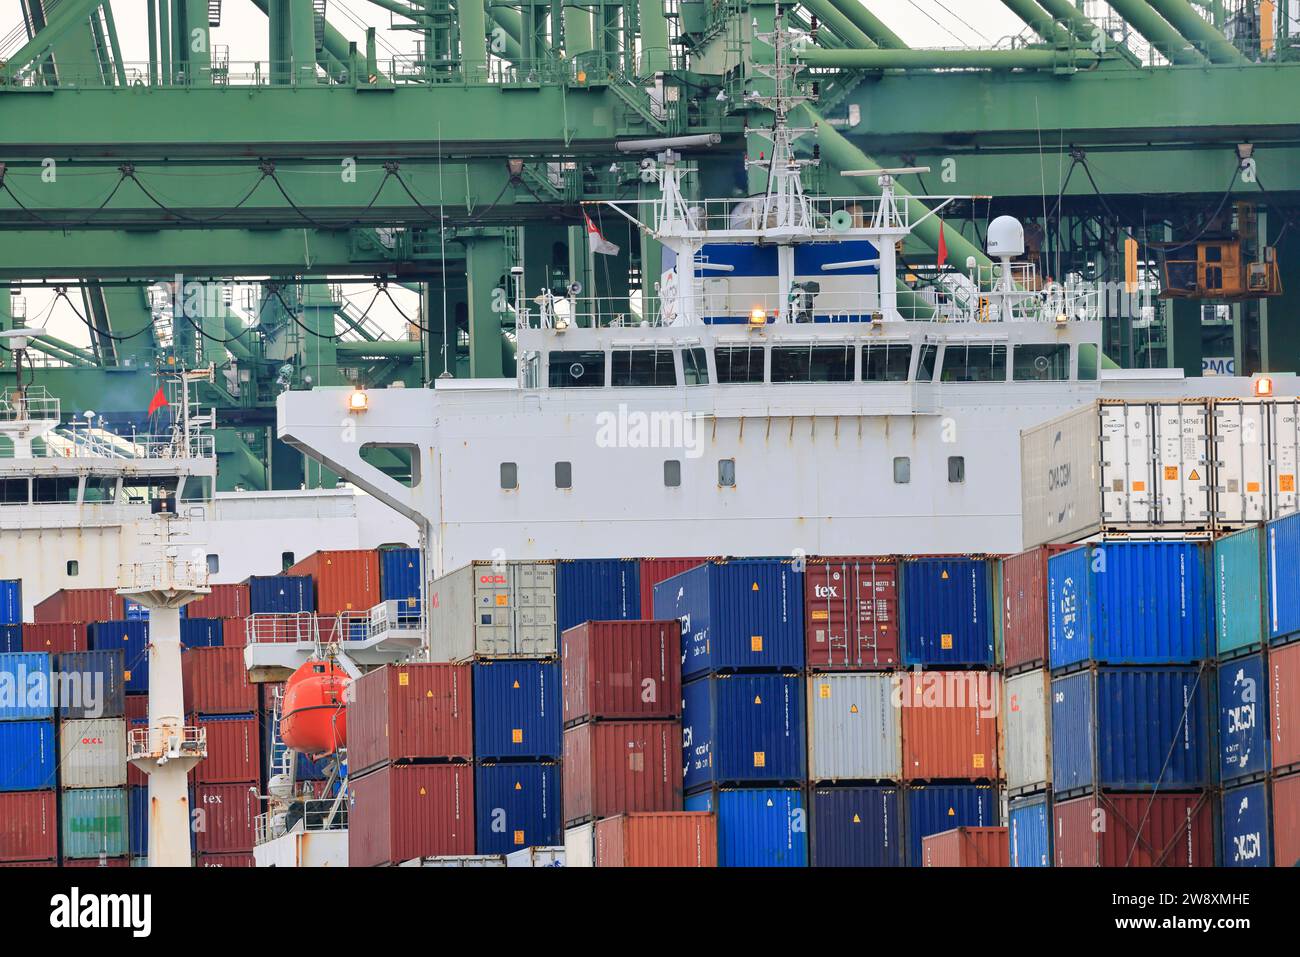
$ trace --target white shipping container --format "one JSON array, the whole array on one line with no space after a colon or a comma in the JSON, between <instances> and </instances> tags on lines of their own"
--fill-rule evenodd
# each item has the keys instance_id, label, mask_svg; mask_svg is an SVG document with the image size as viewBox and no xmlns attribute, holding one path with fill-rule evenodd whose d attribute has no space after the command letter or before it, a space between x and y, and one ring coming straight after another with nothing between
<instances>
[{"instance_id":1,"label":"white shipping container","mask_svg":"<svg viewBox=\"0 0 1300 957\"><path fill-rule=\"evenodd\" d=\"M476 562L434 580L429 587L431 661L465 661L477 657L509 657L538 658L555 657L557 650L554 562L544 561L506 561L502 562Z\"/></svg>"},{"instance_id":2,"label":"white shipping container","mask_svg":"<svg viewBox=\"0 0 1300 957\"><path fill-rule=\"evenodd\" d=\"M506 867L566 867L566 847L559 847L530 847L519 850L506 855Z\"/></svg>"},{"instance_id":3,"label":"white shipping container","mask_svg":"<svg viewBox=\"0 0 1300 957\"><path fill-rule=\"evenodd\" d=\"M1011 796L1045 790L1050 786L1050 706L1049 673L1044 669L1037 669L1006 678L1004 684L1004 731L1007 793Z\"/></svg>"},{"instance_id":4,"label":"white shipping container","mask_svg":"<svg viewBox=\"0 0 1300 957\"><path fill-rule=\"evenodd\" d=\"M565 867L595 867L595 828L594 821L565 830Z\"/></svg>"},{"instance_id":5,"label":"white shipping container","mask_svg":"<svg viewBox=\"0 0 1300 957\"><path fill-rule=\"evenodd\" d=\"M1296 479L1300 431L1297 421L1298 402L1293 399L1215 400L1213 412L1216 516L1221 526L1242 526L1293 514L1297 509Z\"/></svg>"},{"instance_id":6,"label":"white shipping container","mask_svg":"<svg viewBox=\"0 0 1300 957\"><path fill-rule=\"evenodd\" d=\"M464 867L468 868L499 867L506 867L505 857L498 855L464 855L462 856L436 856L413 859L403 862L398 866L405 867Z\"/></svg>"},{"instance_id":7,"label":"white shipping container","mask_svg":"<svg viewBox=\"0 0 1300 957\"><path fill-rule=\"evenodd\" d=\"M126 768L126 721L122 718L101 718L81 720L64 720L60 728L60 754L61 786L65 789L126 787Z\"/></svg>"},{"instance_id":8,"label":"white shipping container","mask_svg":"<svg viewBox=\"0 0 1300 957\"><path fill-rule=\"evenodd\" d=\"M900 709L895 706L893 675L886 673L812 674L808 679L808 721L809 772L811 781L860 780L897 780L901 777L902 753Z\"/></svg>"}]
</instances>

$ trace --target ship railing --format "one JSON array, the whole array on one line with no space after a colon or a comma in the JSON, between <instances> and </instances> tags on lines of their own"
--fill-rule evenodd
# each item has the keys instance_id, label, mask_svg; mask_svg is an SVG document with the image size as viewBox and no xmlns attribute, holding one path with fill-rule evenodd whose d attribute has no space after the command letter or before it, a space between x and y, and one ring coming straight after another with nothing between
<instances>
[{"instance_id":1,"label":"ship railing","mask_svg":"<svg viewBox=\"0 0 1300 957\"><path fill-rule=\"evenodd\" d=\"M207 732L205 728L196 726L133 729L129 732L128 747L128 760L192 757L203 758L207 756Z\"/></svg>"},{"instance_id":2,"label":"ship railing","mask_svg":"<svg viewBox=\"0 0 1300 957\"><path fill-rule=\"evenodd\" d=\"M48 394L42 386L31 386L23 390L6 389L0 397L0 422L43 421L58 421L62 412L59 398Z\"/></svg>"},{"instance_id":3,"label":"ship railing","mask_svg":"<svg viewBox=\"0 0 1300 957\"><path fill-rule=\"evenodd\" d=\"M290 829L286 824L286 810L282 809L261 813L255 819L255 843L264 844L290 833L299 832L317 832L347 829L347 811L345 806L336 814L331 814L337 799L332 798L304 799L302 815Z\"/></svg>"},{"instance_id":4,"label":"ship railing","mask_svg":"<svg viewBox=\"0 0 1300 957\"><path fill-rule=\"evenodd\" d=\"M188 560L177 558L164 559L122 564L119 568L120 588L132 590L189 590L205 593L209 590L209 574L206 559Z\"/></svg>"},{"instance_id":5,"label":"ship railing","mask_svg":"<svg viewBox=\"0 0 1300 957\"><path fill-rule=\"evenodd\" d=\"M403 600L390 600L379 603L370 610L368 633L370 639L382 638L395 631L423 631L423 616L421 612L420 600L412 598Z\"/></svg>"},{"instance_id":6,"label":"ship railing","mask_svg":"<svg viewBox=\"0 0 1300 957\"><path fill-rule=\"evenodd\" d=\"M336 646L346 642L365 642L369 636L371 627L371 609L340 612L333 616L317 616L317 643L323 649L329 646Z\"/></svg>"},{"instance_id":7,"label":"ship railing","mask_svg":"<svg viewBox=\"0 0 1300 957\"><path fill-rule=\"evenodd\" d=\"M605 204L617 208L638 221L650 224L654 230L676 234L713 233L722 239L726 233L751 233L776 228L780 225L765 196L739 198L714 198L688 201L674 210L670 223L667 202L664 198L616 201ZM872 228L881 212L880 197L858 196L805 196L808 236L820 239L842 238L851 231ZM911 230L911 203L900 201L894 204L888 224L891 229ZM918 200L943 200L951 197L917 196ZM593 214L593 221L600 227L600 221Z\"/></svg>"},{"instance_id":8,"label":"ship railing","mask_svg":"<svg viewBox=\"0 0 1300 957\"><path fill-rule=\"evenodd\" d=\"M246 642L252 644L285 643L314 646L318 644L320 632L317 615L312 612L300 612L296 613L259 613L246 616Z\"/></svg>"}]
</instances>

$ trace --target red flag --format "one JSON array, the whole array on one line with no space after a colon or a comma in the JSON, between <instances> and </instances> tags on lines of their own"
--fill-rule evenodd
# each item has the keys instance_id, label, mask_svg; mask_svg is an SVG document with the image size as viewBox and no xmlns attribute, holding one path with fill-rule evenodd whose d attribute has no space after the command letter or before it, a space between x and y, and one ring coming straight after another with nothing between
<instances>
[{"instance_id":1,"label":"red flag","mask_svg":"<svg viewBox=\"0 0 1300 957\"><path fill-rule=\"evenodd\" d=\"M152 399L147 410L147 415L152 416L157 410L168 405L163 387L159 387Z\"/></svg>"},{"instance_id":2,"label":"red flag","mask_svg":"<svg viewBox=\"0 0 1300 957\"><path fill-rule=\"evenodd\" d=\"M606 255L618 255L620 246L604 238L599 229L584 211L584 217L591 248L594 253Z\"/></svg>"},{"instance_id":3,"label":"red flag","mask_svg":"<svg viewBox=\"0 0 1300 957\"><path fill-rule=\"evenodd\" d=\"M941 220L938 240L937 257L937 264L940 269L946 263L947 255L947 247L945 239L943 221Z\"/></svg>"}]
</instances>

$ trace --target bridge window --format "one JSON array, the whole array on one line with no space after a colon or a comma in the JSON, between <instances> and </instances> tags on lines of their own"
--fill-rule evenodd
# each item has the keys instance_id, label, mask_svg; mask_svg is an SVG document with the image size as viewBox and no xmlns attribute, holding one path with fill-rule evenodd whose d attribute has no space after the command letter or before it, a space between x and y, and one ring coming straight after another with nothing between
<instances>
[{"instance_id":1,"label":"bridge window","mask_svg":"<svg viewBox=\"0 0 1300 957\"><path fill-rule=\"evenodd\" d=\"M721 487L735 487L736 483L736 464L734 458L718 460L718 485Z\"/></svg>"},{"instance_id":2,"label":"bridge window","mask_svg":"<svg viewBox=\"0 0 1300 957\"><path fill-rule=\"evenodd\" d=\"M717 372L718 383L760 383L764 381L764 349L760 346L739 346L737 347L719 347L715 349L715 361Z\"/></svg>"},{"instance_id":3,"label":"bridge window","mask_svg":"<svg viewBox=\"0 0 1300 957\"><path fill-rule=\"evenodd\" d=\"M555 351L548 354L548 385L553 388L604 387L605 353L601 351Z\"/></svg>"},{"instance_id":4,"label":"bridge window","mask_svg":"<svg viewBox=\"0 0 1300 957\"><path fill-rule=\"evenodd\" d=\"M918 363L917 382L933 382L935 370L937 362L938 346L934 344L926 344L921 347Z\"/></svg>"},{"instance_id":5,"label":"bridge window","mask_svg":"<svg viewBox=\"0 0 1300 957\"><path fill-rule=\"evenodd\" d=\"M572 488L572 466L571 462L565 461L555 463L554 471L555 475L555 487L558 489L568 489Z\"/></svg>"},{"instance_id":6,"label":"bridge window","mask_svg":"<svg viewBox=\"0 0 1300 957\"><path fill-rule=\"evenodd\" d=\"M893 481L897 484L910 484L910 457L902 456L893 458Z\"/></svg>"},{"instance_id":7,"label":"bridge window","mask_svg":"<svg viewBox=\"0 0 1300 957\"><path fill-rule=\"evenodd\" d=\"M1068 380L1070 376L1070 348L1068 344L1017 344L1013 350L1013 377L1015 381L1053 381Z\"/></svg>"},{"instance_id":8,"label":"bridge window","mask_svg":"<svg viewBox=\"0 0 1300 957\"><path fill-rule=\"evenodd\" d=\"M83 503L102 503L111 504L115 498L118 479L114 476L91 475L87 477L83 494Z\"/></svg>"},{"instance_id":9,"label":"bridge window","mask_svg":"<svg viewBox=\"0 0 1300 957\"><path fill-rule=\"evenodd\" d=\"M500 464L500 471L499 478L500 488L504 490L513 490L518 488L518 468L517 463L511 462L504 462Z\"/></svg>"},{"instance_id":10,"label":"bridge window","mask_svg":"<svg viewBox=\"0 0 1300 957\"><path fill-rule=\"evenodd\" d=\"M37 477L33 479L34 489L34 503L57 504L76 503L79 479L75 477Z\"/></svg>"},{"instance_id":11,"label":"bridge window","mask_svg":"<svg viewBox=\"0 0 1300 957\"><path fill-rule=\"evenodd\" d=\"M665 487L674 488L680 487L681 483L681 460L665 460L663 472Z\"/></svg>"},{"instance_id":12,"label":"bridge window","mask_svg":"<svg viewBox=\"0 0 1300 957\"><path fill-rule=\"evenodd\" d=\"M949 343L945 350L941 378L942 382L960 383L969 382L1006 382L1006 369L1007 349L1005 344L959 344Z\"/></svg>"},{"instance_id":13,"label":"bridge window","mask_svg":"<svg viewBox=\"0 0 1300 957\"><path fill-rule=\"evenodd\" d=\"M672 350L642 349L640 350L615 350L612 357L612 385L637 387L676 386L676 380Z\"/></svg>"},{"instance_id":14,"label":"bridge window","mask_svg":"<svg viewBox=\"0 0 1300 957\"><path fill-rule=\"evenodd\" d=\"M771 382L844 382L853 380L854 368L854 347L847 343L841 346L819 346L775 347L772 351Z\"/></svg>"},{"instance_id":15,"label":"bridge window","mask_svg":"<svg viewBox=\"0 0 1300 957\"><path fill-rule=\"evenodd\" d=\"M683 350L682 357L685 385L695 385L708 384L710 380L708 375L706 352L701 348L688 348Z\"/></svg>"},{"instance_id":16,"label":"bridge window","mask_svg":"<svg viewBox=\"0 0 1300 957\"><path fill-rule=\"evenodd\" d=\"M862 381L906 381L909 374L912 348L910 344L882 344L868 344L863 347L862 362Z\"/></svg>"},{"instance_id":17,"label":"bridge window","mask_svg":"<svg viewBox=\"0 0 1300 957\"><path fill-rule=\"evenodd\" d=\"M1081 381L1095 381L1098 376L1098 346L1094 343L1081 343L1077 351L1078 359L1078 369L1077 378Z\"/></svg>"},{"instance_id":18,"label":"bridge window","mask_svg":"<svg viewBox=\"0 0 1300 957\"><path fill-rule=\"evenodd\" d=\"M0 480L0 504L28 504L30 499L29 480L25 478L13 478Z\"/></svg>"},{"instance_id":19,"label":"bridge window","mask_svg":"<svg viewBox=\"0 0 1300 957\"><path fill-rule=\"evenodd\" d=\"M963 456L950 456L948 459L948 481L952 484L960 484L964 483L965 477L965 465Z\"/></svg>"}]
</instances>

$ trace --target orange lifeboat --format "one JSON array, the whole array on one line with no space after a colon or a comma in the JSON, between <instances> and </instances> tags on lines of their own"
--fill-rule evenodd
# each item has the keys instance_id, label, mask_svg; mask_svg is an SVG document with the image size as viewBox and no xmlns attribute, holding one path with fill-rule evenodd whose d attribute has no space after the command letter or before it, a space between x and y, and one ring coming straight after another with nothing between
<instances>
[{"instance_id":1,"label":"orange lifeboat","mask_svg":"<svg viewBox=\"0 0 1300 957\"><path fill-rule=\"evenodd\" d=\"M346 711L344 693L351 679L334 661L308 660L286 682L280 726L280 734L286 746L293 750L311 754L332 753L346 745Z\"/></svg>"}]
</instances>

